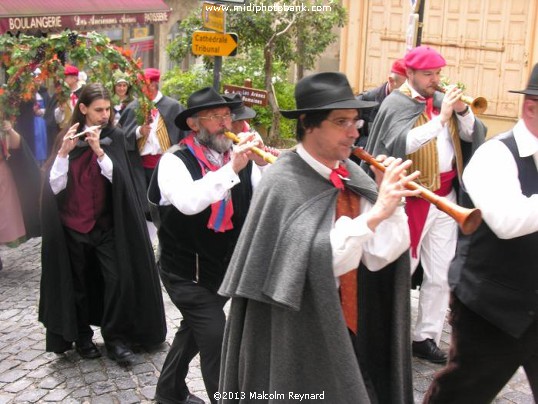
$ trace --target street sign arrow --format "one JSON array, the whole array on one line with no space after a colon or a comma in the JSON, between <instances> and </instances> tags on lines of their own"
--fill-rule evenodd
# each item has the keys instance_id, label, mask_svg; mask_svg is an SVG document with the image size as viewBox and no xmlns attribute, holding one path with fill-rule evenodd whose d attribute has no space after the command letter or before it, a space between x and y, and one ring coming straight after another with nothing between
<instances>
[{"instance_id":1,"label":"street sign arrow","mask_svg":"<svg viewBox=\"0 0 538 404\"><path fill-rule=\"evenodd\" d=\"M219 56L235 56L237 51L238 36L234 33L221 33L205 31L194 31L192 38L192 53L196 55Z\"/></svg>"}]
</instances>

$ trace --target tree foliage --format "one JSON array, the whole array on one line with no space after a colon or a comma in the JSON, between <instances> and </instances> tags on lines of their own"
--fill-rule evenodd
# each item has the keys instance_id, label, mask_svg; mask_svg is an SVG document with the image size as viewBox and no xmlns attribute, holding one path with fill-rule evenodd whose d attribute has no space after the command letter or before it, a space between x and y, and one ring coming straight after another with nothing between
<instances>
[{"instance_id":1,"label":"tree foliage","mask_svg":"<svg viewBox=\"0 0 538 404\"><path fill-rule=\"evenodd\" d=\"M273 91L276 64L288 69L293 62L298 65L300 71L313 68L316 61L330 43L335 42L337 35L332 28L344 26L347 11L336 1L308 0L277 1L251 0L249 4L251 10L258 6L259 12L249 11L246 7L240 11L233 11L233 7L229 7L226 15L227 31L238 34L239 51L244 57L245 66L253 60L254 52L263 52L262 64L263 78L261 85L269 94L269 101L272 117L268 141L276 141L280 126L279 104ZM202 29L201 8L199 8L179 24L182 34L171 43L168 48L171 59L180 62L190 51L193 31ZM223 73L225 68L232 58L224 58ZM206 64L211 65L210 60L206 58Z\"/></svg>"}]
</instances>

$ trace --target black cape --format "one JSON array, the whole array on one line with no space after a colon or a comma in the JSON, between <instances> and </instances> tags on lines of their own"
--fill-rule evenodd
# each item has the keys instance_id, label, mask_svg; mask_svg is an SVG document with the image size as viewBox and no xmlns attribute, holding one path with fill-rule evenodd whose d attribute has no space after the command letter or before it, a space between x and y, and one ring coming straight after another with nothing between
<instances>
[{"instance_id":1,"label":"black cape","mask_svg":"<svg viewBox=\"0 0 538 404\"><path fill-rule=\"evenodd\" d=\"M319 394L324 393L324 400L329 403L370 403L370 398L363 375L367 373L380 403L413 403L410 340L409 264L407 251L394 263L379 271L371 272L361 265L359 271L359 337L351 339L343 317L332 266L332 255L329 235L334 215L337 191L330 183L316 172L294 152L285 152L264 175L254 194L247 218L219 293L232 299L224 339L219 391L224 392L245 392L247 397L234 396L221 402L252 402L251 392L284 393L261 401L271 403L290 402L289 392ZM375 184L358 166L347 160L351 180L345 185L373 203L377 196Z\"/></svg>"},{"instance_id":2,"label":"black cape","mask_svg":"<svg viewBox=\"0 0 538 404\"><path fill-rule=\"evenodd\" d=\"M136 131L139 125L137 121L136 113L139 108L139 102L136 98L123 110L118 124L123 130L126 137L129 160L133 169L135 188L145 213L149 215L149 206L147 198L147 187L145 171L142 165L142 160L137 146ZM170 141L171 146L178 144L181 139L185 136L185 132L179 129L174 123L175 119L180 112L184 110L183 106L176 100L167 96L163 96L156 105L157 108L165 123Z\"/></svg>"},{"instance_id":3,"label":"black cape","mask_svg":"<svg viewBox=\"0 0 538 404\"><path fill-rule=\"evenodd\" d=\"M123 131L108 127L101 132L101 139L107 138L112 140L112 144L102 144L102 148L111 159L114 165L112 187L113 215L115 246L121 298L127 343L135 345L152 345L164 342L166 335L166 324L160 283L143 213L132 184L131 168L128 164ZM42 250L42 271L39 310L39 319L48 330L68 341L75 341L77 337L77 325L70 262L56 198L61 198L62 191L55 197L48 181L44 181L42 200L42 219L43 227ZM99 326L102 314L100 278L89 280L95 283L94 293L90 296L91 318L92 324ZM47 351L54 351L55 347L47 343Z\"/></svg>"}]
</instances>

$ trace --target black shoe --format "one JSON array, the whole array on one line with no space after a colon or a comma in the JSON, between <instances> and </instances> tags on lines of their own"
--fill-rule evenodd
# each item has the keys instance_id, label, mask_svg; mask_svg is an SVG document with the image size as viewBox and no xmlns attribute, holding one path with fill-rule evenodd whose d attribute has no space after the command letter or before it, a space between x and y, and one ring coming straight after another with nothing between
<instances>
[{"instance_id":1,"label":"black shoe","mask_svg":"<svg viewBox=\"0 0 538 404\"><path fill-rule=\"evenodd\" d=\"M205 401L195 395L189 393L187 397L183 400L178 403L185 404L205 404Z\"/></svg>"},{"instance_id":2,"label":"black shoe","mask_svg":"<svg viewBox=\"0 0 538 404\"><path fill-rule=\"evenodd\" d=\"M100 351L94 343L91 340L79 343L78 342L74 345L76 345L76 350L82 358L87 359L93 359L101 357L101 353Z\"/></svg>"},{"instance_id":3,"label":"black shoe","mask_svg":"<svg viewBox=\"0 0 538 404\"><path fill-rule=\"evenodd\" d=\"M108 357L116 362L121 365L130 365L134 361L135 355L131 349L122 343L106 344L107 354Z\"/></svg>"},{"instance_id":4,"label":"black shoe","mask_svg":"<svg viewBox=\"0 0 538 404\"><path fill-rule=\"evenodd\" d=\"M60 345L56 346L53 352L56 354L63 354L67 351L72 349L73 347L73 343L72 342L62 341L64 342Z\"/></svg>"},{"instance_id":5,"label":"black shoe","mask_svg":"<svg viewBox=\"0 0 538 404\"><path fill-rule=\"evenodd\" d=\"M433 339L428 339L419 342L415 341L412 342L412 350L413 356L423 359L427 360L430 362L438 364L445 364L447 360L447 355L436 344Z\"/></svg>"}]
</instances>

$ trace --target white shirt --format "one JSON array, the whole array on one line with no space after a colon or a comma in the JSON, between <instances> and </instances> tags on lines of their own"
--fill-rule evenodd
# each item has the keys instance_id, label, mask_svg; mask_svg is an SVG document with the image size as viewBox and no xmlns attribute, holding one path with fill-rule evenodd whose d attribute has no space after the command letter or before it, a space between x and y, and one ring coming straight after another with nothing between
<instances>
[{"instance_id":1,"label":"white shirt","mask_svg":"<svg viewBox=\"0 0 538 404\"><path fill-rule=\"evenodd\" d=\"M53 192L56 195L66 188L68 179L69 161L69 157L61 157L57 155L50 171L49 180L50 185ZM105 176L112 184L113 168L113 162L105 153L102 160L97 159L97 162L101 169L101 175ZM88 125L83 128L87 129Z\"/></svg>"},{"instance_id":2,"label":"white shirt","mask_svg":"<svg viewBox=\"0 0 538 404\"><path fill-rule=\"evenodd\" d=\"M185 215L194 215L201 212L212 204L223 199L234 186L240 183L240 177L233 171L231 161L226 164L216 171L209 171L200 179L195 181L182 160L172 153L164 153L159 162L158 183L161 193L160 205L172 205ZM254 163L252 167L251 181L253 189L257 186L261 178L262 172L268 165L260 167ZM210 150L215 157L222 158L220 153Z\"/></svg>"},{"instance_id":3,"label":"white shirt","mask_svg":"<svg viewBox=\"0 0 538 404\"><path fill-rule=\"evenodd\" d=\"M161 149L159 141L156 134L157 130L157 125L159 120L160 114L157 108L157 112L153 119L152 123L150 125L150 132L145 143L143 148L140 152L140 155L158 155L163 153L164 151ZM163 95L159 90L157 95L153 101L154 104L156 104L162 99ZM142 137L139 126L136 130L136 138L138 139Z\"/></svg>"},{"instance_id":4,"label":"white shirt","mask_svg":"<svg viewBox=\"0 0 538 404\"><path fill-rule=\"evenodd\" d=\"M448 125L443 126L439 115L432 115L432 119L425 124L414 128L409 131L406 140L406 154L411 154L419 149L433 138L437 138L437 147L440 172L444 172L451 171L453 167L454 150L448 129ZM470 108L468 114L464 116L456 114L459 124L459 134L461 139L467 141L472 141L472 136L475 117ZM409 82L406 82L411 90L411 97L414 99L422 96L412 88Z\"/></svg>"},{"instance_id":5,"label":"white shirt","mask_svg":"<svg viewBox=\"0 0 538 404\"><path fill-rule=\"evenodd\" d=\"M65 112L60 109L60 107L56 107L54 111L54 115L56 123L60 123L64 120L65 116ZM66 103L67 107L71 109L72 112L74 108L74 107L71 102L71 99L68 99ZM80 84L76 89L71 92L70 95L74 93L80 89Z\"/></svg>"},{"instance_id":6,"label":"white shirt","mask_svg":"<svg viewBox=\"0 0 538 404\"><path fill-rule=\"evenodd\" d=\"M518 174L517 166L510 151L500 140L493 138L486 142L477 149L463 173L463 182L475 206L480 209L484 220L495 234L502 239L508 239L522 236L538 231L538 194L528 197L522 194ZM514 137L521 157L533 156L535 164L538 168L538 138L529 131L522 119L513 128Z\"/></svg>"},{"instance_id":7,"label":"white shirt","mask_svg":"<svg viewBox=\"0 0 538 404\"><path fill-rule=\"evenodd\" d=\"M330 240L333 253L333 270L336 278L358 267L361 260L373 272L381 269L398 258L410 246L410 239L406 213L403 207L398 207L393 215L379 224L374 234L367 225L365 213L372 209L372 204L364 198L361 198L360 207L360 215L355 218L343 216L336 220L330 234ZM317 172L329 181L331 170L313 157L299 144L297 148L297 152L301 158Z\"/></svg>"}]
</instances>

